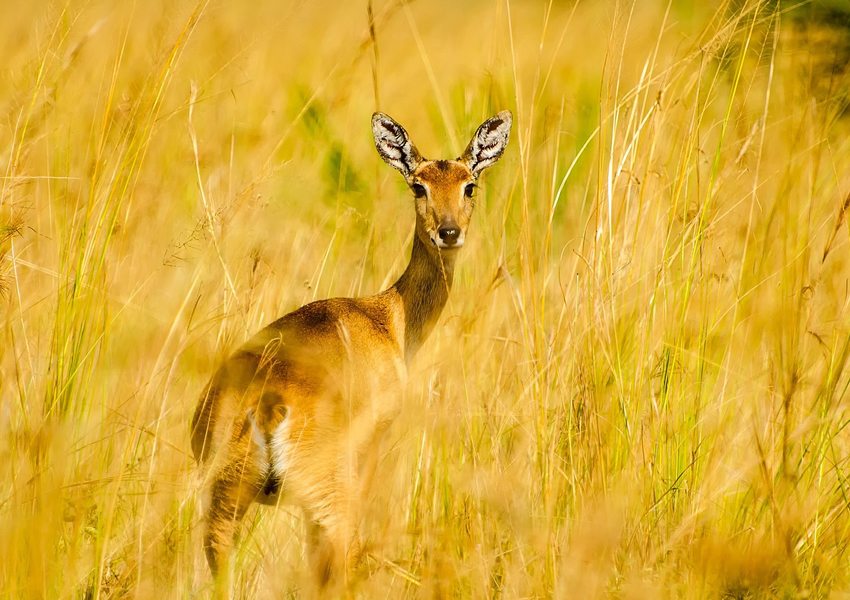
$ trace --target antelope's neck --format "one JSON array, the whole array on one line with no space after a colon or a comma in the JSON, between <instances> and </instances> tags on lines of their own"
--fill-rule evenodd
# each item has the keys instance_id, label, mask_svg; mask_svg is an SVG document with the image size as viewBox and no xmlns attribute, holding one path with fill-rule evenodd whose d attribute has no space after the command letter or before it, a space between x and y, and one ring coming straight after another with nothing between
<instances>
[{"instance_id":1,"label":"antelope's neck","mask_svg":"<svg viewBox=\"0 0 850 600\"><path fill-rule=\"evenodd\" d=\"M387 291L396 293L402 305L404 325L404 348L405 360L408 365L434 327L447 301L452 283L456 253L431 254L418 235L413 235L414 239L410 263L405 271L394 285Z\"/></svg>"}]
</instances>

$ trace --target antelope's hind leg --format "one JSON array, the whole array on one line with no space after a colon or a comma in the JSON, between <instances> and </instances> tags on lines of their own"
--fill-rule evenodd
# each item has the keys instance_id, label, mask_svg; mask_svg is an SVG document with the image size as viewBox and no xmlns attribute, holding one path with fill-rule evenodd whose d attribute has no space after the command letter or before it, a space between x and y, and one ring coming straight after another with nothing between
<instances>
[{"instance_id":1,"label":"antelope's hind leg","mask_svg":"<svg viewBox=\"0 0 850 600\"><path fill-rule=\"evenodd\" d=\"M251 439L251 435L244 435L245 431L236 437L224 464L215 474L211 486L210 502L206 512L206 526L204 538L204 548L211 571L217 581L224 583L228 581L230 557L235 537L249 506L262 492L263 478L256 454L257 450Z\"/></svg>"},{"instance_id":2,"label":"antelope's hind leg","mask_svg":"<svg viewBox=\"0 0 850 600\"><path fill-rule=\"evenodd\" d=\"M233 481L228 478L218 478L212 486L211 500L206 517L206 529L204 539L204 548L209 565L214 577L218 578L225 574L228 568L230 555L236 533L247 510L256 494L254 491L246 492L247 486L237 481Z\"/></svg>"},{"instance_id":3,"label":"antelope's hind leg","mask_svg":"<svg viewBox=\"0 0 850 600\"><path fill-rule=\"evenodd\" d=\"M316 578L316 582L322 591L330 587L351 587L352 579L360 560L361 546L356 524L349 518L338 519L338 515L324 515L319 517L308 511L307 516L307 545L309 562Z\"/></svg>"},{"instance_id":4,"label":"antelope's hind leg","mask_svg":"<svg viewBox=\"0 0 850 600\"><path fill-rule=\"evenodd\" d=\"M320 589L343 586L350 590L356 583L356 574L362 558L362 547L359 531L360 520L363 514L363 507L377 462L377 444L370 444L365 450L351 455L346 452L325 457L319 464L336 464L337 468L322 472L312 472L308 475L310 482L308 488L318 493L311 494L304 505L307 524L307 541L309 561ZM381 435L375 435L375 441L379 440Z\"/></svg>"}]
</instances>

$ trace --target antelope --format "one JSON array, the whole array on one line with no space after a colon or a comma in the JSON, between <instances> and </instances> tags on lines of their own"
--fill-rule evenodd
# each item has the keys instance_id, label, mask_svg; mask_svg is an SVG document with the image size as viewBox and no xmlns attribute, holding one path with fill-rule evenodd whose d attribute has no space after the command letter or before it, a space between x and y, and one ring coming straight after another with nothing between
<instances>
[{"instance_id":1,"label":"antelope","mask_svg":"<svg viewBox=\"0 0 850 600\"><path fill-rule=\"evenodd\" d=\"M402 126L384 113L372 114L374 145L383 160L401 173L414 195L415 227L410 263L394 285L376 295L358 298L334 298L312 302L276 320L251 338L219 367L201 395L191 423L191 445L196 460L206 468L210 499L205 511L204 551L214 579L222 586L229 571L229 556L240 523L252 502L274 506L283 501L302 506L307 524L307 554L321 590L332 580L348 582L361 554L357 524L376 468L381 439L401 408L401 394L410 362L436 324L450 292L457 253L464 244L474 204L475 180L501 157L508 142L512 121L511 112L502 111L479 126L463 154L455 160L430 160L423 158Z\"/></svg>"}]
</instances>

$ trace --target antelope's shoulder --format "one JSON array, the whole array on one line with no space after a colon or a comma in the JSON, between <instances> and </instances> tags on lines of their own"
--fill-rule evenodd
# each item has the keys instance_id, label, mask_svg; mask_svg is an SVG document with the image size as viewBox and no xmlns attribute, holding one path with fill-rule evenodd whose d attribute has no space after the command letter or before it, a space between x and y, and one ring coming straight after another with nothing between
<instances>
[{"instance_id":1,"label":"antelope's shoulder","mask_svg":"<svg viewBox=\"0 0 850 600\"><path fill-rule=\"evenodd\" d=\"M333 298L309 303L287 314L269 325L257 334L244 346L243 350L255 353L270 345L275 346L275 350L286 355L305 354L315 351L323 353L326 357L348 352L346 344L367 345L398 345L398 329L395 324L395 314L385 299L379 295L365 298Z\"/></svg>"}]
</instances>

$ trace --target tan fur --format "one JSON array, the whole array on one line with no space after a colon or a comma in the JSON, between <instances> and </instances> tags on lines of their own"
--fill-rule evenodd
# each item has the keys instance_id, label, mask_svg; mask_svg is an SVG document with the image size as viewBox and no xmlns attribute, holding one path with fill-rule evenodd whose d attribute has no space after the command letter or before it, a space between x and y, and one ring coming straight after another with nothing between
<instances>
[{"instance_id":1,"label":"tan fur","mask_svg":"<svg viewBox=\"0 0 850 600\"><path fill-rule=\"evenodd\" d=\"M416 199L416 232L409 267L391 288L366 298L337 298L311 303L282 317L258 333L221 365L201 396L192 421L192 447L195 457L210 469L211 499L206 514L205 550L212 572L220 578L226 575L228 557L238 525L252 501L275 505L278 501L300 503L308 520L310 556L321 586L335 575L350 573L359 560L358 519L375 470L381 437L398 413L407 364L433 328L448 298L458 247L442 248L440 228L455 223L460 230L460 245L472 213L472 201L464 192L477 174L470 148L459 160L433 161L423 160L401 127L385 115L376 114L372 119L379 153L388 163L402 171L411 187L424 186L428 194ZM507 142L511 114L504 112L497 117L507 126L496 159ZM396 137L386 138L389 126Z\"/></svg>"}]
</instances>

